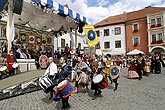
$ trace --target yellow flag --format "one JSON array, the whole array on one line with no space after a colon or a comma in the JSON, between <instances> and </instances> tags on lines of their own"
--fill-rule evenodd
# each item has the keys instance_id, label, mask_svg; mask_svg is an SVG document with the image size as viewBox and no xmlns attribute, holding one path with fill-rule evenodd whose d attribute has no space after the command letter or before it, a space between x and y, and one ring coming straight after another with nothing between
<instances>
[{"instance_id":1,"label":"yellow flag","mask_svg":"<svg viewBox=\"0 0 165 110\"><path fill-rule=\"evenodd\" d=\"M92 47L98 44L99 43L99 39L98 38L94 27L93 24L89 24L89 25L83 27L83 29L85 33L86 37L89 47Z\"/></svg>"},{"instance_id":2,"label":"yellow flag","mask_svg":"<svg viewBox=\"0 0 165 110\"><path fill-rule=\"evenodd\" d=\"M46 46L47 44L47 38L46 37L42 37L42 46Z\"/></svg>"}]
</instances>

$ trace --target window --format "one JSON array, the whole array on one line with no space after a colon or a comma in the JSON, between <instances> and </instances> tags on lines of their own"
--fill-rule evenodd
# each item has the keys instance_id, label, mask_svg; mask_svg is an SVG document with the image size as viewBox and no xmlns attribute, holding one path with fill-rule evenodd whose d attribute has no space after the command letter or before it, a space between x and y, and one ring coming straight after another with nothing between
<instances>
[{"instance_id":1,"label":"window","mask_svg":"<svg viewBox=\"0 0 165 110\"><path fill-rule=\"evenodd\" d=\"M96 49L100 49L100 43L98 43L95 47Z\"/></svg>"},{"instance_id":2,"label":"window","mask_svg":"<svg viewBox=\"0 0 165 110\"><path fill-rule=\"evenodd\" d=\"M162 21L161 18L157 18L157 24L161 24Z\"/></svg>"},{"instance_id":3,"label":"window","mask_svg":"<svg viewBox=\"0 0 165 110\"><path fill-rule=\"evenodd\" d=\"M109 36L109 29L105 29L104 32L104 36Z\"/></svg>"},{"instance_id":4,"label":"window","mask_svg":"<svg viewBox=\"0 0 165 110\"><path fill-rule=\"evenodd\" d=\"M61 48L65 48L65 39L61 39Z\"/></svg>"},{"instance_id":5,"label":"window","mask_svg":"<svg viewBox=\"0 0 165 110\"><path fill-rule=\"evenodd\" d=\"M110 48L110 42L104 42L104 47L105 49Z\"/></svg>"},{"instance_id":6,"label":"window","mask_svg":"<svg viewBox=\"0 0 165 110\"><path fill-rule=\"evenodd\" d=\"M152 42L150 43L155 44L159 44L163 42L162 39L162 35L163 37L162 33L157 33L159 34L153 34L152 37Z\"/></svg>"},{"instance_id":7,"label":"window","mask_svg":"<svg viewBox=\"0 0 165 110\"><path fill-rule=\"evenodd\" d=\"M121 48L121 41L115 41L115 48Z\"/></svg>"},{"instance_id":8,"label":"window","mask_svg":"<svg viewBox=\"0 0 165 110\"><path fill-rule=\"evenodd\" d=\"M156 41L156 34L153 34L152 37L152 43L155 43Z\"/></svg>"},{"instance_id":9,"label":"window","mask_svg":"<svg viewBox=\"0 0 165 110\"><path fill-rule=\"evenodd\" d=\"M136 30L138 30L138 24L134 24L133 27L134 32Z\"/></svg>"},{"instance_id":10,"label":"window","mask_svg":"<svg viewBox=\"0 0 165 110\"><path fill-rule=\"evenodd\" d=\"M151 25L155 25L156 23L155 19L151 19Z\"/></svg>"},{"instance_id":11,"label":"window","mask_svg":"<svg viewBox=\"0 0 165 110\"><path fill-rule=\"evenodd\" d=\"M100 31L96 31L97 36L100 37Z\"/></svg>"},{"instance_id":12,"label":"window","mask_svg":"<svg viewBox=\"0 0 165 110\"><path fill-rule=\"evenodd\" d=\"M134 45L140 44L139 43L139 38L137 37L136 36L133 40Z\"/></svg>"},{"instance_id":13,"label":"window","mask_svg":"<svg viewBox=\"0 0 165 110\"><path fill-rule=\"evenodd\" d=\"M162 33L158 33L157 36L158 36L158 40L162 41Z\"/></svg>"},{"instance_id":14,"label":"window","mask_svg":"<svg viewBox=\"0 0 165 110\"><path fill-rule=\"evenodd\" d=\"M116 27L115 30L115 35L117 35L121 34L121 27Z\"/></svg>"}]
</instances>

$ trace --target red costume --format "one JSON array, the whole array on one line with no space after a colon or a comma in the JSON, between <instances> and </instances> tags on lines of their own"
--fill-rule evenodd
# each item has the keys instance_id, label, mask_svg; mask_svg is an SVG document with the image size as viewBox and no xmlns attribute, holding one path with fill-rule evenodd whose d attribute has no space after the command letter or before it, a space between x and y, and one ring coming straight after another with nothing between
<instances>
[{"instance_id":1,"label":"red costume","mask_svg":"<svg viewBox=\"0 0 165 110\"><path fill-rule=\"evenodd\" d=\"M7 68L10 69L11 69L14 62L14 55L7 55L6 58Z\"/></svg>"}]
</instances>

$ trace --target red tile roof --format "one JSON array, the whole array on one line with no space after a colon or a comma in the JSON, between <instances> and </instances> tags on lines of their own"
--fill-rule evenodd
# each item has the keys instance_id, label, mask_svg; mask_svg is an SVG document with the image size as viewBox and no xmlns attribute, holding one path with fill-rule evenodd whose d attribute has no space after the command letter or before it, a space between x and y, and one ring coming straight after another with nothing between
<instances>
[{"instance_id":1,"label":"red tile roof","mask_svg":"<svg viewBox=\"0 0 165 110\"><path fill-rule=\"evenodd\" d=\"M165 10L165 7L146 7L146 8L139 10L127 13L121 14L115 16L111 16L99 22L94 25L96 29L98 27L102 27L104 26L116 24L125 23L126 21L133 20L146 17L147 14L158 12L163 11Z\"/></svg>"}]
</instances>

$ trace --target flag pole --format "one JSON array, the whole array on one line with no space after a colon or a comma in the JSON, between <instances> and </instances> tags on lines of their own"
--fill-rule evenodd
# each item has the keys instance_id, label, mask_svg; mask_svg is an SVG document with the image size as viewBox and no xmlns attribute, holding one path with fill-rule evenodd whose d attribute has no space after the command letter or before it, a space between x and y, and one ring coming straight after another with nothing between
<instances>
[{"instance_id":1,"label":"flag pole","mask_svg":"<svg viewBox=\"0 0 165 110\"><path fill-rule=\"evenodd\" d=\"M13 0L8 0L9 4L8 5L8 18L7 25L6 29L7 29L6 33L8 46L7 52L9 55L9 52L11 48L11 36L12 38L11 34L12 28L12 24L13 10Z\"/></svg>"}]
</instances>

